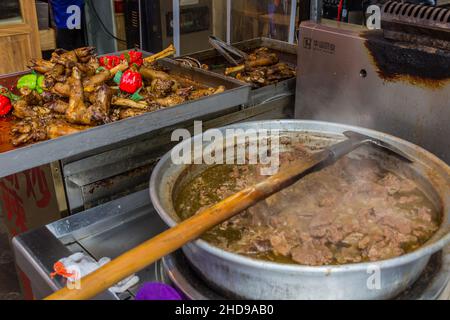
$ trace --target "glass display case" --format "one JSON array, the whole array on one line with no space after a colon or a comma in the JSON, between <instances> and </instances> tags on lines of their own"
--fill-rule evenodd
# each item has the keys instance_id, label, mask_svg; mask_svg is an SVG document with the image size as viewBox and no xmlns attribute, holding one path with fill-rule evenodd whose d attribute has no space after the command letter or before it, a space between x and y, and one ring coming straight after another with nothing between
<instances>
[{"instance_id":1,"label":"glass display case","mask_svg":"<svg viewBox=\"0 0 450 320\"><path fill-rule=\"evenodd\" d=\"M132 44L141 44L143 49L154 52L160 51L172 43L177 47L179 55L184 55L209 48L208 36L213 35L230 43L234 43L261 37L276 39L294 44L297 43L297 32L300 22L316 17L323 19L364 26L368 17L366 13L368 7L373 4L381 4L388 0L171 0L167 1L155 0L124 0L129 8L134 4L134 9L130 9L127 14L130 26L137 18L141 19L140 25L146 27L137 32L131 28L127 28L127 38L133 39ZM408 2L440 6L450 6L450 0L408 0Z\"/></svg>"},{"instance_id":2,"label":"glass display case","mask_svg":"<svg viewBox=\"0 0 450 320\"><path fill-rule=\"evenodd\" d=\"M152 0L141 1L135 0L124 0L124 11L127 43L129 47L138 46L149 52L157 52L162 50L173 43L177 49L178 55L184 55L211 48L208 41L209 35L214 35L219 38L233 43L260 37L266 37L294 43L296 26L298 25L298 0L174 0L170 1Z\"/></svg>"},{"instance_id":3,"label":"glass display case","mask_svg":"<svg viewBox=\"0 0 450 320\"><path fill-rule=\"evenodd\" d=\"M233 0L228 2L231 4L231 18L229 22L231 27L231 42L241 41L259 37L266 37L289 42L293 42L294 39L295 25L297 25L297 0Z\"/></svg>"}]
</instances>

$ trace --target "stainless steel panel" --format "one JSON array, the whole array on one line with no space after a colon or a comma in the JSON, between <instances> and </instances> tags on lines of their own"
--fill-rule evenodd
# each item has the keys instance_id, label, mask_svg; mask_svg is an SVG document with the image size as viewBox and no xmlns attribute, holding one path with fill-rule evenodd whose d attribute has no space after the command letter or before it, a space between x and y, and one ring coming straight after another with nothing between
<instances>
[{"instance_id":1,"label":"stainless steel panel","mask_svg":"<svg viewBox=\"0 0 450 320\"><path fill-rule=\"evenodd\" d=\"M301 39L299 47L299 58L300 63L297 82L295 118L300 119L308 119L328 121L360 126L377 130L392 134L417 144L430 151L450 164L450 110L449 106L450 96L450 84L447 80L439 87L431 88L421 84L415 85L406 80L395 81L387 81L379 77L377 68L365 45L365 39L361 34L364 29L353 26L344 27L331 22L323 22L322 26L311 22L304 22L301 27Z\"/></svg>"},{"instance_id":2,"label":"stainless steel panel","mask_svg":"<svg viewBox=\"0 0 450 320\"><path fill-rule=\"evenodd\" d=\"M73 253L58 240L45 226L36 230L24 234L13 239L12 244L15 256L15 260L20 269L25 273L32 283L33 293L35 299L42 299L54 292L60 289L66 284L59 278L51 279L50 274L53 270L53 264L61 258L69 256ZM117 299L109 292L105 292L96 296L94 299Z\"/></svg>"},{"instance_id":3,"label":"stainless steel panel","mask_svg":"<svg viewBox=\"0 0 450 320\"><path fill-rule=\"evenodd\" d=\"M167 228L165 224L161 220L149 207L148 209L142 212L142 215L133 217L133 219L110 229L106 229L101 232L95 233L79 240L78 243L94 257L97 259L104 257L114 258L123 253L149 239L161 232Z\"/></svg>"},{"instance_id":4,"label":"stainless steel panel","mask_svg":"<svg viewBox=\"0 0 450 320\"><path fill-rule=\"evenodd\" d=\"M310 9L310 19L316 22L320 22L321 20L322 15L323 1L321 0L311 0Z\"/></svg>"},{"instance_id":5,"label":"stainless steel panel","mask_svg":"<svg viewBox=\"0 0 450 320\"><path fill-rule=\"evenodd\" d=\"M71 255L76 252L83 252L98 260L105 256L114 258L126 251L161 232L166 228L151 206L147 191L143 191L84 212L61 220L46 226L18 236L13 239L13 246L17 264L26 274L32 283L35 298L40 299L63 287L65 283L58 277L52 280L49 275L53 270L53 264L60 259ZM162 281L160 263L156 263L137 273L141 280L141 284L147 281ZM96 299L128 299L136 292L137 288L131 288L128 293L122 294L118 297L107 291L97 296Z\"/></svg>"}]
</instances>

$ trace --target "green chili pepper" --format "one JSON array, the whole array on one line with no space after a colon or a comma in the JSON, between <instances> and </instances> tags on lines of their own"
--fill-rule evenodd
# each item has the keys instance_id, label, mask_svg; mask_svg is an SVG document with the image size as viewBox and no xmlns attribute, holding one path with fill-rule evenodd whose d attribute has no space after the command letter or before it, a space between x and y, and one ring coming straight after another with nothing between
<instances>
[{"instance_id":1,"label":"green chili pepper","mask_svg":"<svg viewBox=\"0 0 450 320\"><path fill-rule=\"evenodd\" d=\"M136 91L134 94L133 94L130 96L131 100L136 101L136 102L140 101L144 99L144 97L139 94L139 91L141 90Z\"/></svg>"},{"instance_id":2,"label":"green chili pepper","mask_svg":"<svg viewBox=\"0 0 450 320\"><path fill-rule=\"evenodd\" d=\"M106 70L105 67L101 66L96 69L96 74L97 74Z\"/></svg>"},{"instance_id":3,"label":"green chili pepper","mask_svg":"<svg viewBox=\"0 0 450 320\"><path fill-rule=\"evenodd\" d=\"M123 75L123 72L122 71L118 71L114 77L113 81L117 84L120 85L121 79Z\"/></svg>"},{"instance_id":4,"label":"green chili pepper","mask_svg":"<svg viewBox=\"0 0 450 320\"><path fill-rule=\"evenodd\" d=\"M27 74L29 75L25 75L20 78L17 83L17 88L20 89L26 87L32 90L36 89L37 84L37 80L38 76L35 74Z\"/></svg>"},{"instance_id":5,"label":"green chili pepper","mask_svg":"<svg viewBox=\"0 0 450 320\"><path fill-rule=\"evenodd\" d=\"M45 78L44 75L39 75L37 79L36 91L40 94L45 90L43 86Z\"/></svg>"}]
</instances>

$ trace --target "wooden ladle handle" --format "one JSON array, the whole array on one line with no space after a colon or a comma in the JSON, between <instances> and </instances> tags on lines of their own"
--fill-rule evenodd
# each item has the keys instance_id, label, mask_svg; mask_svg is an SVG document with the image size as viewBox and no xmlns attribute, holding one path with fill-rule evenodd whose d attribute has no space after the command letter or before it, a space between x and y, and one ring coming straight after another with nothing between
<instances>
[{"instance_id":1,"label":"wooden ladle handle","mask_svg":"<svg viewBox=\"0 0 450 320\"><path fill-rule=\"evenodd\" d=\"M329 152L319 152L306 161L296 161L287 168L257 184L241 191L208 208L136 247L125 253L81 279L81 289L70 289L66 287L45 298L49 300L89 299L104 291L118 282L150 265L164 256L175 251L187 243L198 238L205 232L280 190L292 184L310 169L329 156Z\"/></svg>"}]
</instances>

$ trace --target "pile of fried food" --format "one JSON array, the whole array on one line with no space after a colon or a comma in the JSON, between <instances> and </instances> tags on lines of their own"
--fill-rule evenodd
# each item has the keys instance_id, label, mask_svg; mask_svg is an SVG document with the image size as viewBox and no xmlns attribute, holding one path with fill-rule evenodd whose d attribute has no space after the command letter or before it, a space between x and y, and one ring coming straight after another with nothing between
<instances>
[{"instance_id":1,"label":"pile of fried food","mask_svg":"<svg viewBox=\"0 0 450 320\"><path fill-rule=\"evenodd\" d=\"M40 90L31 89L25 86L20 88L20 98L13 102L13 116L18 119L11 131L11 141L14 146L50 139L88 129L95 126L135 116L180 104L184 102L219 93L226 89L222 86L215 88L202 86L191 81L169 73L156 60L175 54L172 46L153 56L130 62L130 55L137 55L136 51L127 52L125 60L111 55L106 60L96 56L94 47L86 47L68 51L59 49L53 52L50 60L37 59L31 61L30 67L42 79ZM123 88L132 88L123 92ZM131 92L139 87L135 93Z\"/></svg>"},{"instance_id":2,"label":"pile of fried food","mask_svg":"<svg viewBox=\"0 0 450 320\"><path fill-rule=\"evenodd\" d=\"M237 79L251 84L257 87L262 87L276 83L280 81L295 77L296 75L296 69L285 63L281 62L277 54L266 47L261 47L249 54L244 64L243 64L225 69L225 75L233 76Z\"/></svg>"}]
</instances>

